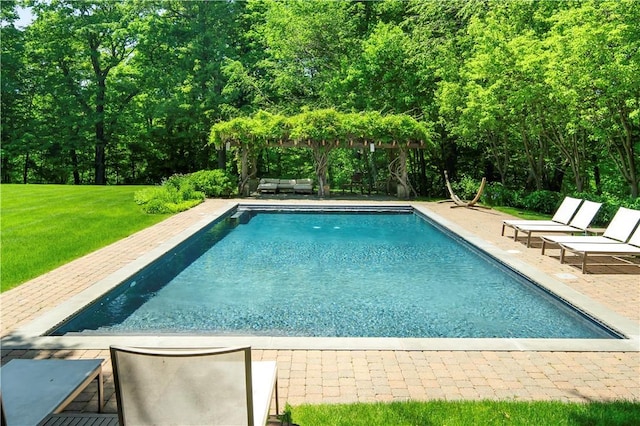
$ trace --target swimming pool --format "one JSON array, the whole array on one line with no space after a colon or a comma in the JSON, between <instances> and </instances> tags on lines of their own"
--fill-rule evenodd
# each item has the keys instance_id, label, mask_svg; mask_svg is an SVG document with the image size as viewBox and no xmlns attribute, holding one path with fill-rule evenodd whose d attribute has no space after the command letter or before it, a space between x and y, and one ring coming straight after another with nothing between
<instances>
[{"instance_id":1,"label":"swimming pool","mask_svg":"<svg viewBox=\"0 0 640 426\"><path fill-rule=\"evenodd\" d=\"M128 334L167 333L266 336L360 337L539 338L611 339L619 336L552 296L548 292L410 208L293 208L254 206L231 211L164 256L52 331L51 335L78 334Z\"/></svg>"}]
</instances>

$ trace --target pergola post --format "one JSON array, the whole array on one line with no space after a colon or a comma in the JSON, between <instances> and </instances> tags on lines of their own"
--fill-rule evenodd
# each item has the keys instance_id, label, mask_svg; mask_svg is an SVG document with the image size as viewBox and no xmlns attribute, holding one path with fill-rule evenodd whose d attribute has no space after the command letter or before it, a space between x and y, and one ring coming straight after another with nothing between
<instances>
[{"instance_id":1,"label":"pergola post","mask_svg":"<svg viewBox=\"0 0 640 426\"><path fill-rule=\"evenodd\" d=\"M407 160L407 154L406 150L402 147L400 147L399 152L399 159L398 170L399 184L397 187L397 197L403 199L409 198L408 178L407 167L406 168Z\"/></svg>"},{"instance_id":2,"label":"pergola post","mask_svg":"<svg viewBox=\"0 0 640 426\"><path fill-rule=\"evenodd\" d=\"M248 180L249 175L248 170L248 161L249 149L244 143L241 147L241 175L239 193L245 196L250 196L250 188L248 184Z\"/></svg>"}]
</instances>

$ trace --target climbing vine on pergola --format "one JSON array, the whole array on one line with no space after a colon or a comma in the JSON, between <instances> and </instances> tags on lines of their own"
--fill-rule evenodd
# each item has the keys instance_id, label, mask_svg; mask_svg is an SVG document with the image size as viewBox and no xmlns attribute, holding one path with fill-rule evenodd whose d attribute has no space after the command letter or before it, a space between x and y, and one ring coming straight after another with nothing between
<instances>
[{"instance_id":1,"label":"climbing vine on pergola","mask_svg":"<svg viewBox=\"0 0 640 426\"><path fill-rule=\"evenodd\" d=\"M286 116L260 111L252 117L241 117L215 124L211 129L210 141L217 149L237 147L240 164L239 192L246 195L249 179L254 178L257 171L256 164L257 155L261 149L271 146L286 147L307 147L312 150L316 176L318 180L318 196L324 196L328 165L329 152L335 148L361 148L370 149L372 144L376 149L393 149L399 152L389 165L389 171L399 184L399 193L406 197L415 192L408 181L406 165L408 149L423 149L432 147L431 129L428 125L404 114L394 115L385 115L375 112L353 113L342 113L332 109L324 109L303 112L293 116Z\"/></svg>"}]
</instances>

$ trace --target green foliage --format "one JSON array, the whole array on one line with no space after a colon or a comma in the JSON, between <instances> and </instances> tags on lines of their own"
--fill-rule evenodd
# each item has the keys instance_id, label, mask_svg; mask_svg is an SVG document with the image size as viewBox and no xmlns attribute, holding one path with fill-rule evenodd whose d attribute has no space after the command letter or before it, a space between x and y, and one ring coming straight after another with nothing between
<instances>
[{"instance_id":1,"label":"green foliage","mask_svg":"<svg viewBox=\"0 0 640 426\"><path fill-rule=\"evenodd\" d=\"M171 183L166 183L161 186L153 188L149 188L136 192L134 199L136 203L142 207L143 211L150 214L158 214L175 213L187 210L204 201L204 194L194 190L192 184L185 179L176 187L176 179L173 179Z\"/></svg>"},{"instance_id":2,"label":"green foliage","mask_svg":"<svg viewBox=\"0 0 640 426\"><path fill-rule=\"evenodd\" d=\"M5 291L19 284L161 221L167 215L147 215L131 201L135 193L141 191L141 186L82 186L60 185L15 185L3 184L0 188L2 195L0 199L2 220L0 254L0 268L2 272L1 290Z\"/></svg>"},{"instance_id":3,"label":"green foliage","mask_svg":"<svg viewBox=\"0 0 640 426\"><path fill-rule=\"evenodd\" d=\"M174 213L187 210L203 202L206 197L228 197L234 194L237 188L237 184L234 178L225 171L217 169L215 170L204 170L187 175L175 174L164 181L161 186L146 188L135 193L135 202L147 213L153 214Z\"/></svg>"},{"instance_id":4,"label":"green foliage","mask_svg":"<svg viewBox=\"0 0 640 426\"><path fill-rule=\"evenodd\" d=\"M522 202L520 206L517 206L531 211L542 212L540 213L550 214L554 213L564 197L563 195L557 192L545 190L539 190L527 194L522 198Z\"/></svg>"},{"instance_id":5,"label":"green foliage","mask_svg":"<svg viewBox=\"0 0 640 426\"><path fill-rule=\"evenodd\" d=\"M325 425L342 426L378 426L395 425L399 426L428 425L467 425L471 424L494 425L506 424L527 426L532 425L635 425L640 415L640 403L628 401L577 403L569 403L553 401L536 402L488 401L405 401L386 403L322 404L307 404L293 407L292 413L293 421L301 426Z\"/></svg>"},{"instance_id":6,"label":"green foliage","mask_svg":"<svg viewBox=\"0 0 640 426\"><path fill-rule=\"evenodd\" d=\"M293 172L312 168L325 153L314 152L314 157L293 155L276 166L266 160L280 161L280 153L270 147L265 155L265 140L282 140L287 146L301 142L313 144L326 140L394 142L423 140L428 150L407 152L411 185L425 195L445 195L444 186L433 187L445 169L460 176L485 174L490 182L500 181L508 188L526 191L589 192L639 196L638 135L640 131L640 25L640 9L634 0L588 0L576 2L488 1L448 1L312 2L295 0L273 1L160 1L79 2L28 0L36 17L26 30L13 26L19 2L3 2L3 43L1 166L2 182L149 183L175 173L185 174L214 166L236 170L239 155L228 155L225 146L250 147L266 172L288 162ZM381 168L368 165L372 180ZM385 154L376 154L375 162L385 158ZM215 132L210 125L222 122Z\"/></svg>"},{"instance_id":7,"label":"green foliage","mask_svg":"<svg viewBox=\"0 0 640 426\"><path fill-rule=\"evenodd\" d=\"M280 421L281 426L293 426L292 406L287 402L282 412L278 417Z\"/></svg>"},{"instance_id":8,"label":"green foliage","mask_svg":"<svg viewBox=\"0 0 640 426\"><path fill-rule=\"evenodd\" d=\"M508 188L503 184L499 182L491 182L486 185L482 199L483 202L490 206L508 206L513 207L522 205L523 190L513 190Z\"/></svg>"},{"instance_id":9,"label":"green foliage","mask_svg":"<svg viewBox=\"0 0 640 426\"><path fill-rule=\"evenodd\" d=\"M153 188L147 188L135 193L134 199L137 204L142 206L143 211L152 214L156 214L175 213L187 210L204 201L205 197L204 192L196 191L194 185L187 177L179 175L173 175L164 182L161 186Z\"/></svg>"},{"instance_id":10,"label":"green foliage","mask_svg":"<svg viewBox=\"0 0 640 426\"><path fill-rule=\"evenodd\" d=\"M226 142L255 149L263 148L269 142L288 141L298 143L312 142L312 143L357 141L386 142L408 143L423 142L428 146L432 146L433 132L430 124L421 122L406 114L393 114L383 115L375 112L357 113L344 113L331 109L322 109L318 110L307 110L293 116L286 116L260 111L251 117L241 117L217 123L211 127L209 142L220 149Z\"/></svg>"},{"instance_id":11,"label":"green foliage","mask_svg":"<svg viewBox=\"0 0 640 426\"><path fill-rule=\"evenodd\" d=\"M451 185L455 193L462 199L470 200L475 197L480 186L480 182L468 176L464 176L455 182L452 182Z\"/></svg>"},{"instance_id":12,"label":"green foliage","mask_svg":"<svg viewBox=\"0 0 640 426\"><path fill-rule=\"evenodd\" d=\"M188 180L194 185L194 189L204 193L206 197L228 197L234 194L237 189L237 184L236 179L224 171L219 169L213 170L204 170L193 173L188 176Z\"/></svg>"}]
</instances>

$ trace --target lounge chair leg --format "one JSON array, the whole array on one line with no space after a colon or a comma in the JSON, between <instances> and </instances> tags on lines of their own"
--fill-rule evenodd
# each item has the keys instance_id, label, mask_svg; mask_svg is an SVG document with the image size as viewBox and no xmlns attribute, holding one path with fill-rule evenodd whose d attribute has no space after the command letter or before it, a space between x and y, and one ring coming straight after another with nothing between
<instances>
[{"instance_id":1,"label":"lounge chair leg","mask_svg":"<svg viewBox=\"0 0 640 426\"><path fill-rule=\"evenodd\" d=\"M101 370L97 378L98 392L98 412L102 414L104 407L104 385L103 374L102 370Z\"/></svg>"},{"instance_id":2,"label":"lounge chair leg","mask_svg":"<svg viewBox=\"0 0 640 426\"><path fill-rule=\"evenodd\" d=\"M530 231L527 235L527 242L526 247L528 248L530 247L531 233Z\"/></svg>"},{"instance_id":3,"label":"lounge chair leg","mask_svg":"<svg viewBox=\"0 0 640 426\"><path fill-rule=\"evenodd\" d=\"M279 400L278 385L278 381L276 376L275 387L275 392L276 416L280 415L279 406Z\"/></svg>"},{"instance_id":4,"label":"lounge chair leg","mask_svg":"<svg viewBox=\"0 0 640 426\"><path fill-rule=\"evenodd\" d=\"M543 238L542 242L541 255L544 255L545 253L546 242Z\"/></svg>"},{"instance_id":5,"label":"lounge chair leg","mask_svg":"<svg viewBox=\"0 0 640 426\"><path fill-rule=\"evenodd\" d=\"M504 236L505 226L504 222L502 225L501 236Z\"/></svg>"}]
</instances>

